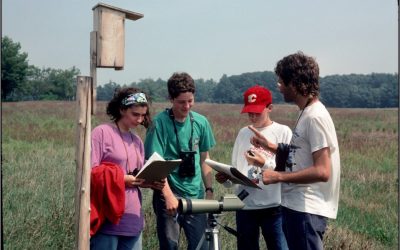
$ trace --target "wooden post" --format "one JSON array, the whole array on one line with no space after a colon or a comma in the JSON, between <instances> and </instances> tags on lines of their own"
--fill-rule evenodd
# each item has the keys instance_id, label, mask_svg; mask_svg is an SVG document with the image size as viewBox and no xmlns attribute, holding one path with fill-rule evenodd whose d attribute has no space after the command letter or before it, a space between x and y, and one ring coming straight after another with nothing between
<instances>
[{"instance_id":1,"label":"wooden post","mask_svg":"<svg viewBox=\"0 0 400 250\"><path fill-rule=\"evenodd\" d=\"M92 95L92 82L91 77L83 76L77 76L77 138L76 159L75 200L76 249L81 250L89 249L90 231L90 178L91 168L90 164L91 160L91 117Z\"/></svg>"}]
</instances>

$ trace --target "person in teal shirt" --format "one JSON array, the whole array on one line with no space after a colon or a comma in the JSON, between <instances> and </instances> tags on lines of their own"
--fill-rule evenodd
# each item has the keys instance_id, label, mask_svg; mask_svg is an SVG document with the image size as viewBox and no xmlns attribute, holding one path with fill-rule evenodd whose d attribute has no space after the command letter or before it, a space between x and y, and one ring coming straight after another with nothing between
<instances>
[{"instance_id":1,"label":"person in teal shirt","mask_svg":"<svg viewBox=\"0 0 400 250\"><path fill-rule=\"evenodd\" d=\"M160 249L178 249L180 228L183 228L188 242L188 249L196 249L205 231L207 224L206 214L195 214L189 215L177 214L178 198L201 199L213 199L212 178L211 168L204 162L209 156L208 151L216 144L211 127L206 117L191 110L194 104L195 85L191 76L186 73L175 73L168 79L168 92L172 107L161 112L154 118L152 126L147 131L145 142L145 156L147 160L155 151L167 160L182 159L182 164L169 174L165 187L160 191L154 189L153 200L153 208L157 218L157 233L159 241ZM201 250L206 248L205 240Z\"/></svg>"}]
</instances>

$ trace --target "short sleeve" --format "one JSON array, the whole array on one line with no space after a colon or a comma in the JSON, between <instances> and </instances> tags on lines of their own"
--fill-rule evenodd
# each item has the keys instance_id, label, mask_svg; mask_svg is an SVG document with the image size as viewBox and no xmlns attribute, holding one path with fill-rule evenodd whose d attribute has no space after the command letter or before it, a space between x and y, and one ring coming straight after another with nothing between
<instances>
[{"instance_id":1,"label":"short sleeve","mask_svg":"<svg viewBox=\"0 0 400 250\"><path fill-rule=\"evenodd\" d=\"M92 168L96 166L100 165L103 155L103 131L99 128L94 128L91 135L91 166Z\"/></svg>"},{"instance_id":2,"label":"short sleeve","mask_svg":"<svg viewBox=\"0 0 400 250\"><path fill-rule=\"evenodd\" d=\"M234 168L237 168L238 162L237 163L238 157L239 146L240 138L240 132L239 132L236 138L233 148L232 152L231 163Z\"/></svg>"},{"instance_id":3,"label":"short sleeve","mask_svg":"<svg viewBox=\"0 0 400 250\"><path fill-rule=\"evenodd\" d=\"M286 126L285 127L282 140L281 143L290 144L292 136L292 132L290 128Z\"/></svg>"},{"instance_id":4,"label":"short sleeve","mask_svg":"<svg viewBox=\"0 0 400 250\"><path fill-rule=\"evenodd\" d=\"M211 127L207 119L205 119L203 123L202 136L200 137L199 148L200 152L206 152L210 149L215 146L216 143L214 137Z\"/></svg>"},{"instance_id":5,"label":"short sleeve","mask_svg":"<svg viewBox=\"0 0 400 250\"><path fill-rule=\"evenodd\" d=\"M330 125L322 118L321 117L317 117L310 120L310 124L308 130L308 136L310 144L311 152L315 152L323 148L329 147L332 153L335 149L335 148L332 135L329 133L329 129Z\"/></svg>"}]
</instances>

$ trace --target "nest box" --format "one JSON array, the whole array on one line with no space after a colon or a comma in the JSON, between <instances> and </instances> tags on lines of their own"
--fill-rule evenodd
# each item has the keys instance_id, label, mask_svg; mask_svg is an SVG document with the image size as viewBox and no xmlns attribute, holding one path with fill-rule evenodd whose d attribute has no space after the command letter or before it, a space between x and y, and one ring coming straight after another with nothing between
<instances>
[{"instance_id":1,"label":"nest box","mask_svg":"<svg viewBox=\"0 0 400 250\"><path fill-rule=\"evenodd\" d=\"M95 44L96 56L96 67L105 68L114 68L117 70L123 69L124 65L125 34L125 19L137 20L143 17L143 14L137 13L101 3L95 5L92 9L94 13L94 32L96 32Z\"/></svg>"}]
</instances>

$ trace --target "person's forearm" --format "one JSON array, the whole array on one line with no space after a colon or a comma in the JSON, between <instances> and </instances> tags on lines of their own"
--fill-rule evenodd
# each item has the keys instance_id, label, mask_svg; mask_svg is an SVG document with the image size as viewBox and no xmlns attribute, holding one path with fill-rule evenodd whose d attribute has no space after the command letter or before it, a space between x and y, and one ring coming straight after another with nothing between
<instances>
[{"instance_id":1,"label":"person's forearm","mask_svg":"<svg viewBox=\"0 0 400 250\"><path fill-rule=\"evenodd\" d=\"M311 166L295 172L281 172L278 176L280 182L286 182L304 184L309 183L322 182L326 182L330 179L331 172L330 149L327 147L317 151L312 154L313 158L313 165Z\"/></svg>"},{"instance_id":2,"label":"person's forearm","mask_svg":"<svg viewBox=\"0 0 400 250\"><path fill-rule=\"evenodd\" d=\"M324 182L328 181L330 176L328 176L324 173L318 168L314 166L310 166L310 167L294 172L280 172L277 176L277 182L293 183L300 184L306 184L318 182Z\"/></svg>"},{"instance_id":3,"label":"person's forearm","mask_svg":"<svg viewBox=\"0 0 400 250\"><path fill-rule=\"evenodd\" d=\"M201 168L202 172L202 176L203 182L206 188L212 188L212 171L211 167L206 164L205 161L209 156L208 152L201 152L200 159Z\"/></svg>"},{"instance_id":4,"label":"person's forearm","mask_svg":"<svg viewBox=\"0 0 400 250\"><path fill-rule=\"evenodd\" d=\"M267 145L263 148L266 149L270 151L275 154L277 151L278 145L273 143L269 141L268 141Z\"/></svg>"},{"instance_id":5,"label":"person's forearm","mask_svg":"<svg viewBox=\"0 0 400 250\"><path fill-rule=\"evenodd\" d=\"M205 163L203 163L202 166L202 176L203 182L206 188L212 188L212 171L211 167L210 167Z\"/></svg>"},{"instance_id":6,"label":"person's forearm","mask_svg":"<svg viewBox=\"0 0 400 250\"><path fill-rule=\"evenodd\" d=\"M173 196L175 196L172 191L167 180L166 180L164 188L162 189L162 193L165 198L165 199L169 198Z\"/></svg>"},{"instance_id":7,"label":"person's forearm","mask_svg":"<svg viewBox=\"0 0 400 250\"><path fill-rule=\"evenodd\" d=\"M254 146L258 147L260 146L266 150L268 150L274 153L276 153L278 146L277 144L272 143L268 140L266 139L264 135L263 135L255 128L251 125L248 126L248 128L256 135L252 137L251 137L250 141Z\"/></svg>"}]
</instances>

